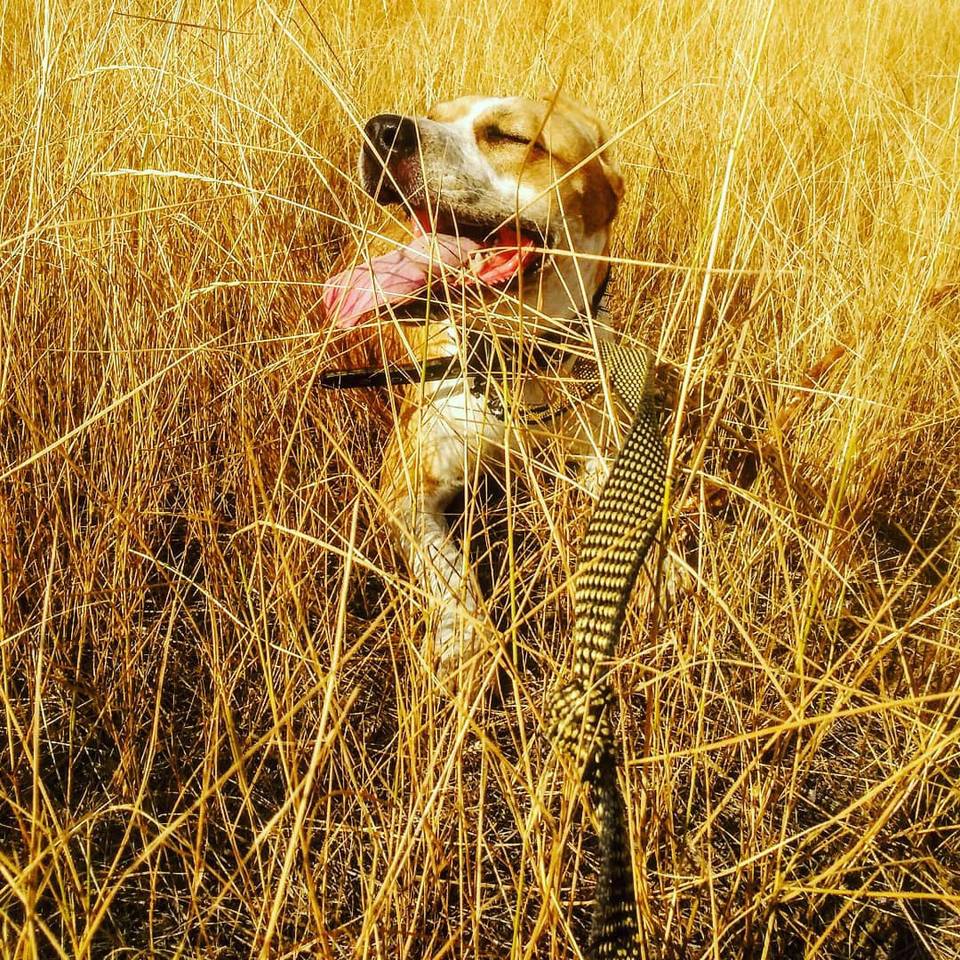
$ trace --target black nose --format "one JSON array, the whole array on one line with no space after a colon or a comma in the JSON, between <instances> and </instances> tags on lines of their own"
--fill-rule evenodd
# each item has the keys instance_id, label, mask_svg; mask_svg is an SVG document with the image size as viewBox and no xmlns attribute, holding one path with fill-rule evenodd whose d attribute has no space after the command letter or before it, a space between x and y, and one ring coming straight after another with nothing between
<instances>
[{"instance_id":1,"label":"black nose","mask_svg":"<svg viewBox=\"0 0 960 960\"><path fill-rule=\"evenodd\" d=\"M389 157L399 159L413 154L417 147L417 132L416 123L412 118L389 114L380 114L368 120L365 126L366 134L376 151L384 161Z\"/></svg>"}]
</instances>

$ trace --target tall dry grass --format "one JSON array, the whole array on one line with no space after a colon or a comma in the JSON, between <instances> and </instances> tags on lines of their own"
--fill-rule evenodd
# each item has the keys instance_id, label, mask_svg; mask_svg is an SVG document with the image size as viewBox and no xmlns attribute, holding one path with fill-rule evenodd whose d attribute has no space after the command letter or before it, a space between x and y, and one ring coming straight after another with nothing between
<instances>
[{"instance_id":1,"label":"tall dry grass","mask_svg":"<svg viewBox=\"0 0 960 960\"><path fill-rule=\"evenodd\" d=\"M311 308L340 253L376 215L353 179L358 119L470 91L527 92L561 87L596 108L616 132L628 193L616 230L614 308L626 332L658 347L667 369L676 470L660 615L635 611L622 648L623 729L643 917L653 940L686 957L871 956L871 935L885 956L960 956L960 681L957 526L960 521L960 12L954 3L650 2L253 4L4 2L0 7L0 294L3 331L0 547L0 939L5 957L571 957L586 922L597 855L592 832L539 731L543 691L570 660L569 579L590 501L552 463L537 464L479 503L474 548L500 632L487 634L512 682L501 702L447 697L420 658L424 599L386 543L372 485L391 413L381 397L319 394L312 382L333 348Z\"/></svg>"}]
</instances>

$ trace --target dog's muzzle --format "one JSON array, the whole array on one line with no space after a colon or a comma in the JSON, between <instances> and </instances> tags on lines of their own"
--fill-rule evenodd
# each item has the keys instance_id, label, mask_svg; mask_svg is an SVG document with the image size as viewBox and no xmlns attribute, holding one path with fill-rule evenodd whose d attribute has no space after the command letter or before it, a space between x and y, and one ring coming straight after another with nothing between
<instances>
[{"instance_id":1,"label":"dog's muzzle","mask_svg":"<svg viewBox=\"0 0 960 960\"><path fill-rule=\"evenodd\" d=\"M367 121L364 128L365 134L361 169L364 190L379 203L401 202L402 198L397 190L396 173L399 165L415 156L418 148L417 126L413 118L390 114L380 114Z\"/></svg>"}]
</instances>

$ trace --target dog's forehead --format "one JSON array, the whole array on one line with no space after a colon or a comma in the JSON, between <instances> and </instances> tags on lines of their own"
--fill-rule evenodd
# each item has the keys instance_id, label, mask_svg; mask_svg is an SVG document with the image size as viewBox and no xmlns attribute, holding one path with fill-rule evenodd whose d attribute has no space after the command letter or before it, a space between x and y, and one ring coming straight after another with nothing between
<instances>
[{"instance_id":1,"label":"dog's forehead","mask_svg":"<svg viewBox=\"0 0 960 960\"><path fill-rule=\"evenodd\" d=\"M598 120L583 107L565 99L557 101L516 96L510 97L490 97L471 95L437 103L427 113L428 119L443 123L463 125L517 123L533 131L542 131L549 145L550 140L579 140L595 147L602 137L602 128Z\"/></svg>"},{"instance_id":2,"label":"dog's forehead","mask_svg":"<svg viewBox=\"0 0 960 960\"><path fill-rule=\"evenodd\" d=\"M501 99L474 95L468 95L434 104L427 112L427 118L434 121L444 123L455 123L466 120L471 120L490 106L494 105Z\"/></svg>"}]
</instances>

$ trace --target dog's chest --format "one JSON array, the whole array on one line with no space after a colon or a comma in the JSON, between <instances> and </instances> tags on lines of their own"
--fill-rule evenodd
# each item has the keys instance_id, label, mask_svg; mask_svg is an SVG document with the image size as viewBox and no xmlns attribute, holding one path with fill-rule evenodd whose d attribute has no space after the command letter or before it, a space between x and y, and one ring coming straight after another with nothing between
<instances>
[{"instance_id":1,"label":"dog's chest","mask_svg":"<svg viewBox=\"0 0 960 960\"><path fill-rule=\"evenodd\" d=\"M535 367L527 368L512 365L506 369L500 364L481 364L474 362L468 364L464 375L424 384L415 388L416 396L415 402L423 410L429 433L454 435L486 459L500 459L505 449L518 449L533 442L535 433L527 427L531 413L543 414L557 398L545 388L544 381Z\"/></svg>"}]
</instances>

